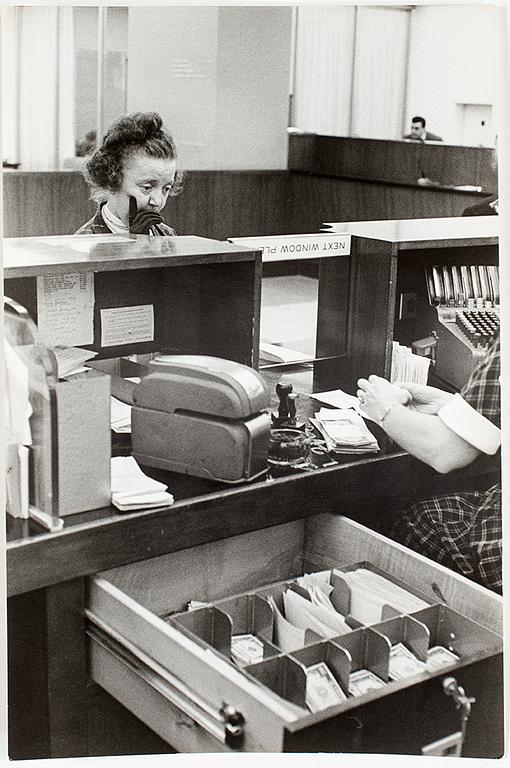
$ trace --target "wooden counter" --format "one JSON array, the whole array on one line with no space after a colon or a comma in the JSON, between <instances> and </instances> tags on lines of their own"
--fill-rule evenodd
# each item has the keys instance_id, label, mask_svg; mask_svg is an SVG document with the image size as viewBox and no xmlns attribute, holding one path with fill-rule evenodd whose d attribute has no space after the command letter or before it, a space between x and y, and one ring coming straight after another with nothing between
<instances>
[{"instance_id":1,"label":"wooden counter","mask_svg":"<svg viewBox=\"0 0 510 768\"><path fill-rule=\"evenodd\" d=\"M166 478L178 501L170 508L122 514L109 508L67 518L62 532L48 534L34 528L23 533L19 521L9 521L7 556L9 671L9 729L11 758L59 757L168 751L169 747L89 679L84 614L87 598L87 576L100 570L153 557L282 523L331 512L346 515L369 524L391 516L412 500L456 486L470 487L490 482L490 475L480 479L475 469L443 477L406 454L388 447L383 455L354 460L349 456L337 467L231 488L206 488L204 482L178 476Z\"/></svg>"},{"instance_id":2,"label":"wooden counter","mask_svg":"<svg viewBox=\"0 0 510 768\"><path fill-rule=\"evenodd\" d=\"M48 534L33 523L8 519L7 557L10 757L14 759L169 751L169 747L89 679L85 627L88 576L104 570L249 532L326 513L341 514L376 528L411 502L453 488L487 487L497 472L495 465L478 464L443 477L389 443L376 425L370 425L381 445L381 454L362 457L344 456L337 466L231 487L177 475L162 474L177 502L171 507L122 514L109 507L65 518L64 530ZM163 315L162 332L151 347L174 341L189 344L193 353L216 354L256 366L261 267L260 254L226 244L196 243L197 238L177 238L184 251L152 253L143 239L112 257L97 240L94 253L77 251L72 258L66 256L66 243L55 244L49 256L37 251L17 262L14 254L25 245L13 242L6 264L7 285L32 312L35 306L35 276L43 271L96 270L96 315L111 290L120 305L141 294L155 296L164 308L171 290L182 312L176 323L169 312ZM351 392L353 378L365 372L384 373L389 365L394 312L398 248L392 236L401 244L412 243L411 254L427 239L430 252L448 249L444 233L427 237L416 223L387 231L388 241L363 232L354 235L351 258L325 259L323 303L318 325L330 330L335 360L322 363L322 377ZM468 250L478 238L492 249L495 232L470 230L476 224L464 219L456 238L459 251ZM338 307L339 286L346 294L345 306ZM96 328L96 349L108 358L108 350L102 350ZM124 297L128 277L134 294ZM346 339L346 349L337 350L340 337ZM198 308L202 316L198 328L194 319ZM129 354L133 350L116 348L116 354ZM341 309L336 320L331 316L332 308ZM78 241L86 250L87 237ZM140 249L135 259L129 249ZM160 291L162 273L166 292Z\"/></svg>"},{"instance_id":3,"label":"wooden counter","mask_svg":"<svg viewBox=\"0 0 510 768\"><path fill-rule=\"evenodd\" d=\"M489 148L449 145L442 142L424 142L409 140L404 141L318 135L319 134L289 134L289 170L354 179L409 185L415 185L418 179L424 177L445 190L453 190L459 186L469 185L481 188L485 196L497 190L497 173L493 160L493 150Z\"/></svg>"}]
</instances>

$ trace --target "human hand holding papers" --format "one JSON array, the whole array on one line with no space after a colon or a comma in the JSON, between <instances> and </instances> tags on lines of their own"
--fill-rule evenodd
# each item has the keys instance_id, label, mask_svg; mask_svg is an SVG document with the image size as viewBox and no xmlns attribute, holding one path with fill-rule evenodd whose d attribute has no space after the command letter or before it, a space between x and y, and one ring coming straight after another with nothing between
<instances>
[{"instance_id":1,"label":"human hand holding papers","mask_svg":"<svg viewBox=\"0 0 510 768\"><path fill-rule=\"evenodd\" d=\"M174 503L174 497L168 492L166 485L149 477L144 474L133 457L116 457L111 459L111 480L112 502L120 511L132 511L141 509L168 506Z\"/></svg>"}]
</instances>

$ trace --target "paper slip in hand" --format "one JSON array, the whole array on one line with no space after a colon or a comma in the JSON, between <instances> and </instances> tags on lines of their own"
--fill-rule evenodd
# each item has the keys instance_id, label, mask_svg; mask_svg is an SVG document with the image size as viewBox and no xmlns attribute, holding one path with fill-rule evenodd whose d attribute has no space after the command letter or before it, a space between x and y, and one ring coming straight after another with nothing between
<instances>
[{"instance_id":1,"label":"paper slip in hand","mask_svg":"<svg viewBox=\"0 0 510 768\"><path fill-rule=\"evenodd\" d=\"M262 641L252 634L232 635L231 644L231 654L233 661L240 666L244 666L257 663L263 660L264 648Z\"/></svg>"},{"instance_id":2,"label":"paper slip in hand","mask_svg":"<svg viewBox=\"0 0 510 768\"><path fill-rule=\"evenodd\" d=\"M303 629L310 629L325 638L329 638L349 633L353 630L348 626L341 614L336 611L333 613L326 608L315 604L290 589L283 593L283 598L286 618L294 625Z\"/></svg>"},{"instance_id":3,"label":"paper slip in hand","mask_svg":"<svg viewBox=\"0 0 510 768\"><path fill-rule=\"evenodd\" d=\"M381 688L385 685L384 681L371 671L366 669L362 669L350 674L349 680L349 693L353 696L359 696L364 694L371 690Z\"/></svg>"},{"instance_id":4,"label":"paper slip in hand","mask_svg":"<svg viewBox=\"0 0 510 768\"><path fill-rule=\"evenodd\" d=\"M426 671L426 665L415 657L413 653L406 648L402 643L398 643L390 649L389 672L389 677L393 680L401 680Z\"/></svg>"},{"instance_id":5,"label":"paper slip in hand","mask_svg":"<svg viewBox=\"0 0 510 768\"><path fill-rule=\"evenodd\" d=\"M372 419L361 410L359 399L356 396L345 393L340 389L334 390L310 394L309 397L325 404L330 405L338 409L353 409L365 418Z\"/></svg>"},{"instance_id":6,"label":"paper slip in hand","mask_svg":"<svg viewBox=\"0 0 510 768\"><path fill-rule=\"evenodd\" d=\"M459 657L455 654L442 646L436 646L429 649L426 664L426 668L430 671L434 671L448 665L454 664L459 661Z\"/></svg>"},{"instance_id":7,"label":"paper slip in hand","mask_svg":"<svg viewBox=\"0 0 510 768\"><path fill-rule=\"evenodd\" d=\"M268 596L268 602L272 609L275 622L275 643L285 654L301 648L305 647L305 631L295 626L288 621L286 619L278 608L272 596Z\"/></svg>"},{"instance_id":8,"label":"paper slip in hand","mask_svg":"<svg viewBox=\"0 0 510 768\"><path fill-rule=\"evenodd\" d=\"M311 666L306 669L306 691L305 700L306 704L313 713L318 712L346 701L347 697L336 680L325 662L320 662Z\"/></svg>"}]
</instances>

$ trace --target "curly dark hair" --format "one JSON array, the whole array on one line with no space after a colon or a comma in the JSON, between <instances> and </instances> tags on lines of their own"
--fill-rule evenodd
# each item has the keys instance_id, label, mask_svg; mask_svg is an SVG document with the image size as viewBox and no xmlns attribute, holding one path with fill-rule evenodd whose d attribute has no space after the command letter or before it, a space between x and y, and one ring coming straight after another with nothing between
<instances>
[{"instance_id":1,"label":"curly dark hair","mask_svg":"<svg viewBox=\"0 0 510 768\"><path fill-rule=\"evenodd\" d=\"M167 159L177 159L177 153L173 137L164 131L160 115L154 112L147 113L136 113L119 118L108 129L99 148L91 155L85 165L84 176L91 189L91 197L98 202L105 200L108 191L116 191L121 187L125 160L131 153L143 150L151 157ZM184 173L178 169L170 195L175 196L181 191Z\"/></svg>"}]
</instances>

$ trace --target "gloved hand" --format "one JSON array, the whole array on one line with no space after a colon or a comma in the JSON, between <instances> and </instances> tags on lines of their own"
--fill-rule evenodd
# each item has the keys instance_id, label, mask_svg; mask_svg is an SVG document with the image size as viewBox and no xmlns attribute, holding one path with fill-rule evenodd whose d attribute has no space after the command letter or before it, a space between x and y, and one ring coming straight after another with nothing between
<instances>
[{"instance_id":1,"label":"gloved hand","mask_svg":"<svg viewBox=\"0 0 510 768\"><path fill-rule=\"evenodd\" d=\"M134 234L157 235L167 235L171 236L175 235L174 230L166 224L160 214L156 212L143 210L137 211L137 203L134 197L130 195L129 202L129 216L128 220L130 233Z\"/></svg>"}]
</instances>

